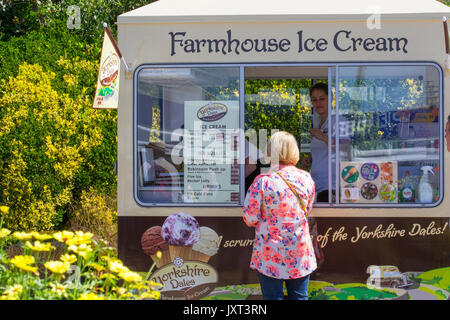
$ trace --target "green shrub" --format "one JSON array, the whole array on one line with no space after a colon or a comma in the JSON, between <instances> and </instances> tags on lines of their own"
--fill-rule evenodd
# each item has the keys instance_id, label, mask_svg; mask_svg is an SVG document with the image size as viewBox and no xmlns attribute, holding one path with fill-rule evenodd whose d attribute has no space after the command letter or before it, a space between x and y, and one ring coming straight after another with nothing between
<instances>
[{"instance_id":1,"label":"green shrub","mask_svg":"<svg viewBox=\"0 0 450 320\"><path fill-rule=\"evenodd\" d=\"M93 110L91 106L95 91L97 82L98 62L94 62L76 57L72 59L66 59L61 57L57 62L57 66L55 69L57 81L53 81L53 87L59 92L66 93L74 99L81 98L85 103L86 108L81 111L80 117L88 121L90 126L99 130L102 137L101 143L91 147L74 178L74 188L73 193L75 201L79 199L83 191L91 187L103 193L110 194L115 194L117 186L117 177L114 170L114 164L117 157L117 110Z\"/></svg>"},{"instance_id":2,"label":"green shrub","mask_svg":"<svg viewBox=\"0 0 450 320\"><path fill-rule=\"evenodd\" d=\"M72 98L66 93L59 93L51 86L56 73L43 71L39 65L24 64L20 67L17 77L2 82L0 96L0 203L10 207L9 213L5 215L5 225L12 230L49 230L59 225L64 211L72 199L75 177L80 174L81 168L85 163L91 149L100 146L103 139L102 132L98 125L105 113L97 113L91 108L89 99L83 95Z\"/></svg>"},{"instance_id":3,"label":"green shrub","mask_svg":"<svg viewBox=\"0 0 450 320\"><path fill-rule=\"evenodd\" d=\"M92 188L87 191L83 191L80 200L71 213L69 221L72 229L79 230L85 230L94 233L113 247L117 247L117 205L115 197L102 194L100 194Z\"/></svg>"}]
</instances>

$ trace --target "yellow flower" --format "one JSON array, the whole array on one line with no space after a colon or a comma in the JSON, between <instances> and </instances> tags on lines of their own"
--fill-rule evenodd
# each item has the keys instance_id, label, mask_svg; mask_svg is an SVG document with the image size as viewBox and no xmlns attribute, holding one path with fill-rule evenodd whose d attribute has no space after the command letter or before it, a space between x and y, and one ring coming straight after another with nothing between
<instances>
[{"instance_id":1,"label":"yellow flower","mask_svg":"<svg viewBox=\"0 0 450 320\"><path fill-rule=\"evenodd\" d=\"M93 236L94 235L90 232L88 232L84 233L83 231L76 231L75 234L78 238L83 239L91 239Z\"/></svg>"},{"instance_id":2,"label":"yellow flower","mask_svg":"<svg viewBox=\"0 0 450 320\"><path fill-rule=\"evenodd\" d=\"M0 296L0 301L3 300L18 300L19 298L17 294L10 294L12 295L4 293Z\"/></svg>"},{"instance_id":3,"label":"yellow flower","mask_svg":"<svg viewBox=\"0 0 450 320\"><path fill-rule=\"evenodd\" d=\"M89 266L93 268L97 271L99 272L108 270L103 266L99 264L94 262L95 263L90 263Z\"/></svg>"},{"instance_id":4,"label":"yellow flower","mask_svg":"<svg viewBox=\"0 0 450 320\"><path fill-rule=\"evenodd\" d=\"M74 237L74 233L70 231L67 231L63 230L65 231L54 233L53 235L54 239L55 239L60 242L66 242L66 241L71 239Z\"/></svg>"},{"instance_id":5,"label":"yellow flower","mask_svg":"<svg viewBox=\"0 0 450 320\"><path fill-rule=\"evenodd\" d=\"M154 291L152 292L153 294L154 299L156 299L156 300L160 298L161 293L158 291Z\"/></svg>"},{"instance_id":6,"label":"yellow flower","mask_svg":"<svg viewBox=\"0 0 450 320\"><path fill-rule=\"evenodd\" d=\"M80 300L105 300L105 298L100 296L98 296L94 293L90 292L92 293L87 294L83 294L77 299Z\"/></svg>"},{"instance_id":7,"label":"yellow flower","mask_svg":"<svg viewBox=\"0 0 450 320\"><path fill-rule=\"evenodd\" d=\"M0 295L0 300L17 300L19 299L19 295L23 290L23 289L22 285L15 285L13 286L7 287L7 288L3 293L1 297Z\"/></svg>"},{"instance_id":8,"label":"yellow flower","mask_svg":"<svg viewBox=\"0 0 450 320\"><path fill-rule=\"evenodd\" d=\"M78 238L88 240L92 238L94 236L93 233L89 232L83 233L85 232L80 231L76 231L75 233Z\"/></svg>"},{"instance_id":9,"label":"yellow flower","mask_svg":"<svg viewBox=\"0 0 450 320\"><path fill-rule=\"evenodd\" d=\"M138 274L136 272L128 271L124 271L126 272L121 272L118 274L120 278L121 278L127 282L134 282L141 281L142 279L142 277Z\"/></svg>"},{"instance_id":10,"label":"yellow flower","mask_svg":"<svg viewBox=\"0 0 450 320\"><path fill-rule=\"evenodd\" d=\"M51 246L51 243L42 243L39 241L35 241L33 246L28 240L25 244L25 246L29 247L31 250L36 251L49 251L55 247Z\"/></svg>"},{"instance_id":11,"label":"yellow flower","mask_svg":"<svg viewBox=\"0 0 450 320\"><path fill-rule=\"evenodd\" d=\"M33 256L23 255L18 255L16 256L10 260L11 263L18 268L23 270L32 272L37 275L37 267L29 266L35 262L35 260Z\"/></svg>"},{"instance_id":12,"label":"yellow flower","mask_svg":"<svg viewBox=\"0 0 450 320\"><path fill-rule=\"evenodd\" d=\"M32 232L32 234L34 238L34 239L42 241L47 240L52 238L52 235L46 234L41 234L37 232Z\"/></svg>"},{"instance_id":13,"label":"yellow flower","mask_svg":"<svg viewBox=\"0 0 450 320\"><path fill-rule=\"evenodd\" d=\"M159 283L154 282L149 280L148 280L144 282L147 286L154 287L163 287L163 285Z\"/></svg>"},{"instance_id":14,"label":"yellow flower","mask_svg":"<svg viewBox=\"0 0 450 320\"><path fill-rule=\"evenodd\" d=\"M4 238L10 234L11 232L11 231L5 228L1 228L3 229L0 229L0 239Z\"/></svg>"},{"instance_id":15,"label":"yellow flower","mask_svg":"<svg viewBox=\"0 0 450 320\"><path fill-rule=\"evenodd\" d=\"M52 292L58 295L58 297L64 296L65 298L67 295L66 291L67 287L59 283L49 283L50 289L51 287L51 292Z\"/></svg>"},{"instance_id":16,"label":"yellow flower","mask_svg":"<svg viewBox=\"0 0 450 320\"><path fill-rule=\"evenodd\" d=\"M130 271L127 267L123 265L123 263L119 260L113 259L115 260L110 260L108 263L109 270L116 273L128 272Z\"/></svg>"},{"instance_id":17,"label":"yellow flower","mask_svg":"<svg viewBox=\"0 0 450 320\"><path fill-rule=\"evenodd\" d=\"M68 248L69 250L74 252L86 259L87 255L88 254L94 250L88 245L86 244L81 244L79 245L70 245Z\"/></svg>"},{"instance_id":18,"label":"yellow flower","mask_svg":"<svg viewBox=\"0 0 450 320\"><path fill-rule=\"evenodd\" d=\"M161 259L162 255L162 252L161 251L157 251L156 256L158 259Z\"/></svg>"},{"instance_id":19,"label":"yellow flower","mask_svg":"<svg viewBox=\"0 0 450 320\"><path fill-rule=\"evenodd\" d=\"M149 292L145 292L140 295L140 298L145 299L153 299L158 300L160 297L160 292L156 291L153 291Z\"/></svg>"},{"instance_id":20,"label":"yellow flower","mask_svg":"<svg viewBox=\"0 0 450 320\"><path fill-rule=\"evenodd\" d=\"M105 255L104 255L100 257L100 259L105 261L108 262L115 260L116 260L115 258Z\"/></svg>"},{"instance_id":21,"label":"yellow flower","mask_svg":"<svg viewBox=\"0 0 450 320\"><path fill-rule=\"evenodd\" d=\"M105 273L103 274L99 277L101 280L106 279L110 281L116 280L118 278L113 274L109 273Z\"/></svg>"},{"instance_id":22,"label":"yellow flower","mask_svg":"<svg viewBox=\"0 0 450 320\"><path fill-rule=\"evenodd\" d=\"M54 273L62 274L67 272L71 264L60 261L49 261L44 264L45 267Z\"/></svg>"},{"instance_id":23,"label":"yellow flower","mask_svg":"<svg viewBox=\"0 0 450 320\"><path fill-rule=\"evenodd\" d=\"M73 263L77 261L77 259L76 255L65 254L60 257L60 260L66 263L72 264Z\"/></svg>"},{"instance_id":24,"label":"yellow flower","mask_svg":"<svg viewBox=\"0 0 450 320\"><path fill-rule=\"evenodd\" d=\"M32 233L20 232L14 232L13 235L16 239L21 240L30 240L33 236L33 234Z\"/></svg>"},{"instance_id":25,"label":"yellow flower","mask_svg":"<svg viewBox=\"0 0 450 320\"><path fill-rule=\"evenodd\" d=\"M9 211L9 207L5 206L0 206L0 213L7 214Z\"/></svg>"},{"instance_id":26,"label":"yellow flower","mask_svg":"<svg viewBox=\"0 0 450 320\"><path fill-rule=\"evenodd\" d=\"M147 291L148 287L146 286L144 281L138 281L140 280L136 281L136 282L129 285L128 288L132 289L136 289L138 292L142 292Z\"/></svg>"},{"instance_id":27,"label":"yellow flower","mask_svg":"<svg viewBox=\"0 0 450 320\"><path fill-rule=\"evenodd\" d=\"M127 294L127 290L125 288L121 287L114 287L113 290L114 291L120 296L122 296L126 294Z\"/></svg>"},{"instance_id":28,"label":"yellow flower","mask_svg":"<svg viewBox=\"0 0 450 320\"><path fill-rule=\"evenodd\" d=\"M89 232L85 233L81 231L76 231L75 236L67 241L66 243L69 245L74 245L89 244L91 240L90 240L93 236L93 234Z\"/></svg>"},{"instance_id":29,"label":"yellow flower","mask_svg":"<svg viewBox=\"0 0 450 320\"><path fill-rule=\"evenodd\" d=\"M127 299L136 298L136 297L133 293L122 287L118 288L119 287L116 287L111 290L115 292L116 292L118 296L118 298L123 299Z\"/></svg>"}]
</instances>

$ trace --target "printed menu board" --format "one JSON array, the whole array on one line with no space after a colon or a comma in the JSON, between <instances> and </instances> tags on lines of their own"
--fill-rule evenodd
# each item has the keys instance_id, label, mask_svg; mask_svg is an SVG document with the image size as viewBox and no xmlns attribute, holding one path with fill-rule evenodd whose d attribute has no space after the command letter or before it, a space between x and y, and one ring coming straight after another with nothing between
<instances>
[{"instance_id":1,"label":"printed menu board","mask_svg":"<svg viewBox=\"0 0 450 320\"><path fill-rule=\"evenodd\" d=\"M376 162L349 162L345 161L341 162L340 175L340 187L341 203L398 203L398 165L396 161Z\"/></svg>"},{"instance_id":2,"label":"printed menu board","mask_svg":"<svg viewBox=\"0 0 450 320\"><path fill-rule=\"evenodd\" d=\"M184 194L185 202L213 203L240 202L240 179L239 152L239 101L185 101L184 108L185 137L184 142Z\"/></svg>"}]
</instances>

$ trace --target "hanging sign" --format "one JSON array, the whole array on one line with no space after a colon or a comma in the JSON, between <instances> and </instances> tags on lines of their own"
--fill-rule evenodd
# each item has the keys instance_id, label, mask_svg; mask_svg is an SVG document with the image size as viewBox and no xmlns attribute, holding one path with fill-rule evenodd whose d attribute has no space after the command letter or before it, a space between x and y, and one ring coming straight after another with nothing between
<instances>
[{"instance_id":1,"label":"hanging sign","mask_svg":"<svg viewBox=\"0 0 450 320\"><path fill-rule=\"evenodd\" d=\"M101 59L100 62L96 93L93 104L93 108L112 109L118 109L119 93L120 65L121 59L121 54L109 29L105 28Z\"/></svg>"}]
</instances>

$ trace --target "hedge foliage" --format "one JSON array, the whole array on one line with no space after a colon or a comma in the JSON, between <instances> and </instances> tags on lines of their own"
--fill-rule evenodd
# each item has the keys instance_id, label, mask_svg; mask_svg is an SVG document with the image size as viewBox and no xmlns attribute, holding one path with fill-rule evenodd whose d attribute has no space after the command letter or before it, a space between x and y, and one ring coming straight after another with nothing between
<instances>
[{"instance_id":1,"label":"hedge foliage","mask_svg":"<svg viewBox=\"0 0 450 320\"><path fill-rule=\"evenodd\" d=\"M101 146L103 139L100 123L105 120L105 113L100 113L90 108L90 99L84 95L72 97L67 93L59 93L51 83L56 73L43 71L42 66L25 64L19 67L19 72L17 76L6 81L2 80L0 100L0 202L11 208L5 218L5 226L14 230L20 229L29 230L50 230L62 222L64 212L72 200L74 190L86 187L75 183L80 176L88 175L95 163L87 163L96 157L91 154L94 148ZM68 89L77 85L77 75L73 74L64 76L64 82ZM81 71L94 67L89 61L80 61Z\"/></svg>"},{"instance_id":2,"label":"hedge foliage","mask_svg":"<svg viewBox=\"0 0 450 320\"><path fill-rule=\"evenodd\" d=\"M117 155L117 110L95 110L91 107L95 91L103 34L102 23L106 21L115 35L117 15L151 2L140 0L84 0L80 1L64 0L51 1L22 0L18 1L0 1L0 118L0 205L9 207L8 212L4 213L4 226L12 230L49 230L65 227L70 217L80 220L80 212L90 212L95 205L116 198L117 180L114 168ZM75 10L70 10L72 5L78 11L78 26L73 27ZM117 213L108 207L108 216L114 217ZM106 222L114 224L115 220L109 217ZM110 226L104 226L105 230L111 230ZM91 228L96 222L90 220ZM97 219L103 219L102 215L97 215Z\"/></svg>"}]
</instances>

